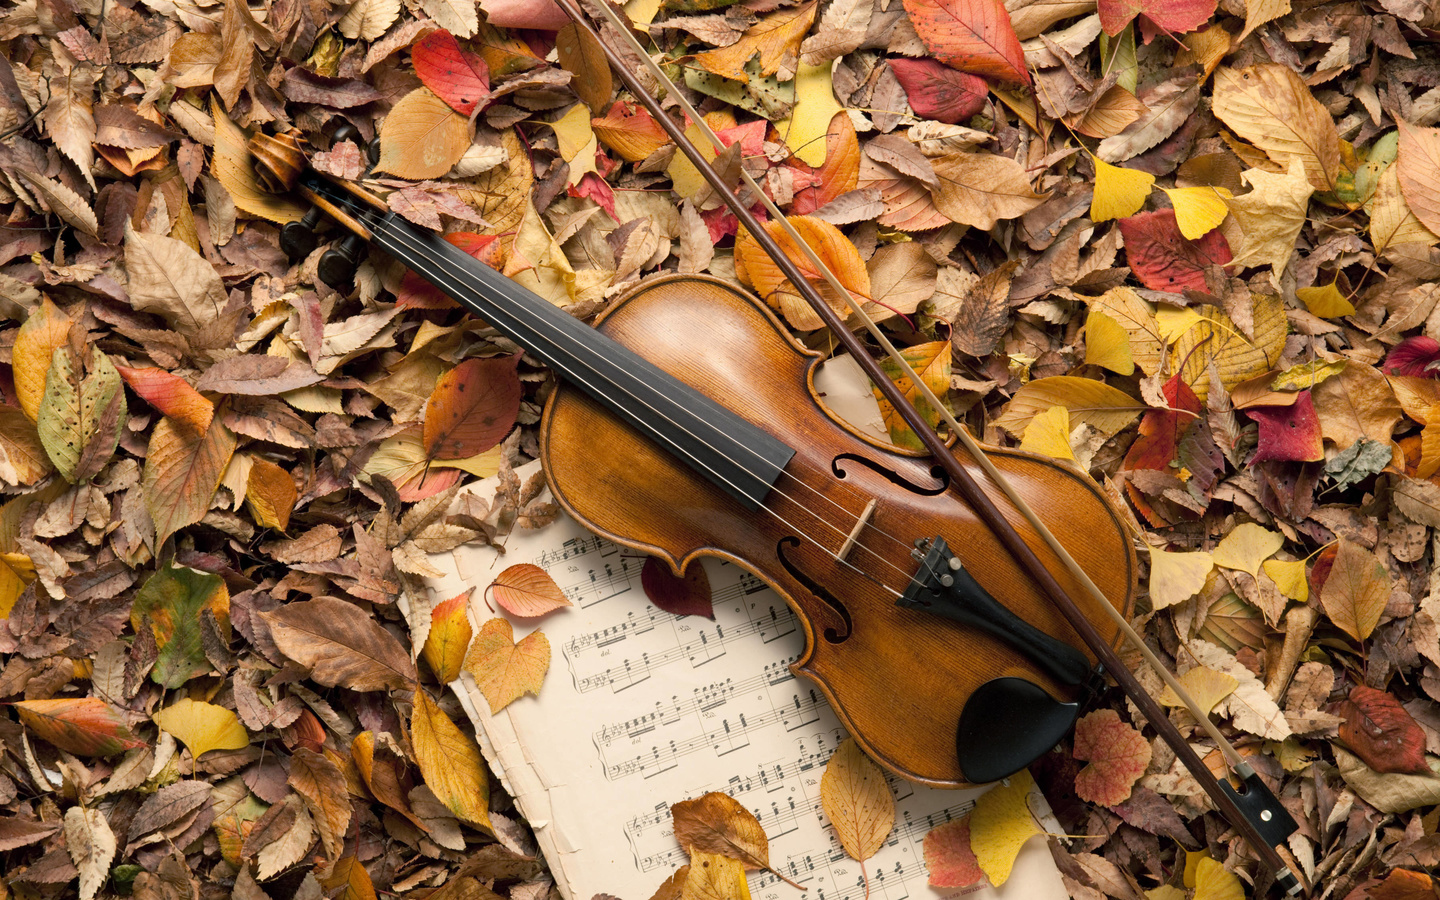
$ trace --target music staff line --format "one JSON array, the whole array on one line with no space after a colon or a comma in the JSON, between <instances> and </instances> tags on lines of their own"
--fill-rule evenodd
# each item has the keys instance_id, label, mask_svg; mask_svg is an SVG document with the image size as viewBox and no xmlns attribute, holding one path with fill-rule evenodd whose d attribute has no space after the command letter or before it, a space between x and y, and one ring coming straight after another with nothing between
<instances>
[{"instance_id":1,"label":"music staff line","mask_svg":"<svg viewBox=\"0 0 1440 900\"><path fill-rule=\"evenodd\" d=\"M673 703L665 705L658 703L652 712L622 722L609 724L596 731L593 736L597 746L608 745L622 739L634 739L660 728L678 723L691 715L708 713L725 705L733 698L747 696L752 692L794 681L795 677L788 666L797 658L793 656L783 661L766 665L763 673L738 681L728 679L694 690L691 697L682 699L676 695Z\"/></svg>"},{"instance_id":2,"label":"music staff line","mask_svg":"<svg viewBox=\"0 0 1440 900\"><path fill-rule=\"evenodd\" d=\"M576 636L562 645L562 650L568 658L575 658L588 651L600 650L635 636L649 633L658 625L676 622L674 615L650 606L642 614L629 613L625 622L600 631ZM766 586L758 579L747 575L741 581L713 592L712 599L715 606L724 606L751 594L767 590ZM788 607L776 608L772 606L770 610L771 618L778 624L780 619L786 619L793 630L794 616ZM613 576L608 581L613 581L620 576Z\"/></svg>"}]
</instances>

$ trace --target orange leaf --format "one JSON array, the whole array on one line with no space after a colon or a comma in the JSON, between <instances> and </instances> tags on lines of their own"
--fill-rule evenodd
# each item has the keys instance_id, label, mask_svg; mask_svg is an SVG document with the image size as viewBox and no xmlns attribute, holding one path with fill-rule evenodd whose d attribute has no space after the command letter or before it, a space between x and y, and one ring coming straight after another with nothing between
<instances>
[{"instance_id":1,"label":"orange leaf","mask_svg":"<svg viewBox=\"0 0 1440 900\"><path fill-rule=\"evenodd\" d=\"M463 459L477 455L499 444L515 423L523 390L517 373L518 355L485 359L467 359L438 379L426 407L423 437L425 451L430 459Z\"/></svg>"},{"instance_id":2,"label":"orange leaf","mask_svg":"<svg viewBox=\"0 0 1440 900\"><path fill-rule=\"evenodd\" d=\"M710 72L735 81L748 82L750 77L745 70L746 64L758 53L760 57L760 75L775 75L779 81L792 81L798 68L800 44L813 23L816 12L816 3L812 2L789 9L784 9L771 13L749 28L739 40L728 46L694 55L695 62Z\"/></svg>"},{"instance_id":3,"label":"orange leaf","mask_svg":"<svg viewBox=\"0 0 1440 900\"><path fill-rule=\"evenodd\" d=\"M39 737L60 749L81 756L112 756L130 749L147 746L146 742L135 737L131 732L120 709L98 698L80 698L18 701L14 705L24 724Z\"/></svg>"},{"instance_id":4,"label":"orange leaf","mask_svg":"<svg viewBox=\"0 0 1440 900\"><path fill-rule=\"evenodd\" d=\"M1339 728L1340 737L1372 770L1382 773L1430 774L1430 769L1425 758L1425 732L1392 694L1361 685L1352 688L1347 699L1340 704L1345 720Z\"/></svg>"},{"instance_id":5,"label":"orange leaf","mask_svg":"<svg viewBox=\"0 0 1440 900\"><path fill-rule=\"evenodd\" d=\"M967 887L980 881L986 877L979 865L970 844L970 822L968 816L938 826L927 833L922 841L925 864L929 874L929 885L940 888Z\"/></svg>"},{"instance_id":6,"label":"orange leaf","mask_svg":"<svg viewBox=\"0 0 1440 900\"><path fill-rule=\"evenodd\" d=\"M508 613L523 618L537 618L559 608L572 605L554 580L541 567L531 564L516 564L502 571L490 587L496 600Z\"/></svg>"},{"instance_id":7,"label":"orange leaf","mask_svg":"<svg viewBox=\"0 0 1440 900\"><path fill-rule=\"evenodd\" d=\"M826 155L824 164L813 170L813 178L819 183L797 191L790 210L795 215L807 215L819 209L842 194L854 189L858 183L860 156L858 140L853 123L847 113L841 112L832 117L826 137ZM803 166L807 172L809 167L801 161L796 167ZM798 161L792 160L791 165L796 165Z\"/></svg>"},{"instance_id":8,"label":"orange leaf","mask_svg":"<svg viewBox=\"0 0 1440 900\"><path fill-rule=\"evenodd\" d=\"M375 168L402 178L417 180L443 176L459 160L471 143L470 130L466 118L457 113L442 99L423 86L407 94L386 115L380 134L381 156Z\"/></svg>"},{"instance_id":9,"label":"orange leaf","mask_svg":"<svg viewBox=\"0 0 1440 900\"><path fill-rule=\"evenodd\" d=\"M66 343L72 322L43 294L41 306L26 319L16 335L12 353L12 365L16 397L20 407L32 422L37 419L38 411L45 394L46 380L54 350Z\"/></svg>"},{"instance_id":10,"label":"orange leaf","mask_svg":"<svg viewBox=\"0 0 1440 900\"><path fill-rule=\"evenodd\" d=\"M1007 10L1001 0L904 0L904 6L925 46L937 60L955 69L1020 85L1030 85L1031 78L1025 64L1024 55Z\"/></svg>"},{"instance_id":11,"label":"orange leaf","mask_svg":"<svg viewBox=\"0 0 1440 900\"><path fill-rule=\"evenodd\" d=\"M208 429L214 414L214 404L193 388L188 382L176 375L161 369L152 367L136 368L117 366L117 370L128 385L143 399L160 412L177 423L188 426L198 433L203 433Z\"/></svg>"},{"instance_id":12,"label":"orange leaf","mask_svg":"<svg viewBox=\"0 0 1440 900\"><path fill-rule=\"evenodd\" d=\"M746 229L741 229L737 236L735 248L737 276L745 283L751 285L770 306L780 311L795 329L813 330L823 327L823 322ZM854 244L834 225L810 217L794 216L786 218L823 262L834 272L841 283L851 294L864 300L870 299L871 284L868 272ZM811 282L842 319L848 315L848 307L843 298L834 296L832 289L778 222L770 221L763 226L807 281Z\"/></svg>"},{"instance_id":13,"label":"orange leaf","mask_svg":"<svg viewBox=\"0 0 1440 900\"><path fill-rule=\"evenodd\" d=\"M1075 725L1073 757L1090 763L1075 777L1075 793L1082 799L1105 806L1114 806L1128 799L1135 784L1148 767L1151 757L1151 748L1140 733L1119 718L1118 713L1110 709L1102 709L1082 717Z\"/></svg>"},{"instance_id":14,"label":"orange leaf","mask_svg":"<svg viewBox=\"0 0 1440 900\"><path fill-rule=\"evenodd\" d=\"M471 591L466 591L432 608L432 622L422 652L431 669L442 683L452 682L459 676L473 633L467 614L468 601Z\"/></svg>"},{"instance_id":15,"label":"orange leaf","mask_svg":"<svg viewBox=\"0 0 1440 900\"><path fill-rule=\"evenodd\" d=\"M689 852L699 851L719 854L738 860L750 869L769 868L768 839L754 814L729 795L718 792L709 792L698 798L679 802L671 806L675 838Z\"/></svg>"},{"instance_id":16,"label":"orange leaf","mask_svg":"<svg viewBox=\"0 0 1440 900\"><path fill-rule=\"evenodd\" d=\"M488 702L492 713L496 713L525 693L537 694L550 664L551 652L549 642L540 631L533 632L517 643L513 641L513 628L508 620L494 617L482 626L467 655L463 668L471 673Z\"/></svg>"},{"instance_id":17,"label":"orange leaf","mask_svg":"<svg viewBox=\"0 0 1440 900\"><path fill-rule=\"evenodd\" d=\"M257 525L284 532L288 527L288 522L298 496L293 477L290 472L278 465L262 458L255 458L252 464L246 487L246 501Z\"/></svg>"},{"instance_id":18,"label":"orange leaf","mask_svg":"<svg viewBox=\"0 0 1440 900\"><path fill-rule=\"evenodd\" d=\"M592 119L591 125L599 141L630 162L641 162L671 140L661 126L643 109L637 104L617 101L605 116Z\"/></svg>"}]
</instances>

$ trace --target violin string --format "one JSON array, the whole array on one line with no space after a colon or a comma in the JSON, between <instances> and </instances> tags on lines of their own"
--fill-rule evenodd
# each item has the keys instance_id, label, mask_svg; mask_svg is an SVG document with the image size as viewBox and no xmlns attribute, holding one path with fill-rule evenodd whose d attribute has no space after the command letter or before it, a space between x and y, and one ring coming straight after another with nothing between
<instances>
[{"instance_id":1,"label":"violin string","mask_svg":"<svg viewBox=\"0 0 1440 900\"><path fill-rule=\"evenodd\" d=\"M817 547L823 553L896 597L902 596L900 591L826 547L817 539L798 527L777 510L773 509L758 498L751 498L760 507L798 535ZM379 217L350 197L341 197L345 206L379 236L382 232L413 252L423 253L425 248L406 233L405 229L392 228L387 218ZM816 519L842 537L849 537L846 532L780 489L775 486L774 491L807 514ZM705 442L702 437L691 432L645 401L626 390L630 397L706 446L724 456L723 452ZM872 555L883 564L893 569L908 583L913 577L857 539L855 545ZM909 547L904 542L872 526L868 527L902 546ZM584 383L578 374L561 364L559 365L571 379ZM854 515L834 501L830 500L840 511L860 522L860 517ZM746 493L722 475L711 473L742 493ZM451 268L445 260L431 260L447 268ZM693 460L695 465L706 468L701 460ZM819 495L825 497L810 485L804 485ZM805 484L796 478L797 483ZM725 456L728 461L735 461Z\"/></svg>"}]
</instances>

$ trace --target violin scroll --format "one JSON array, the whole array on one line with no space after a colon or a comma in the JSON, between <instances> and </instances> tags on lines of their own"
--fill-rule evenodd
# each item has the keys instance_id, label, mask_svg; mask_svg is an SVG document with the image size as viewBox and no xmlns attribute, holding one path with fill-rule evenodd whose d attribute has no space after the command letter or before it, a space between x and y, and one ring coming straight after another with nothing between
<instances>
[{"instance_id":1,"label":"violin scroll","mask_svg":"<svg viewBox=\"0 0 1440 900\"><path fill-rule=\"evenodd\" d=\"M292 133L269 135L258 131L249 141L248 148L254 158L254 167L262 188L273 193L285 193L294 189L308 164L298 136Z\"/></svg>"}]
</instances>

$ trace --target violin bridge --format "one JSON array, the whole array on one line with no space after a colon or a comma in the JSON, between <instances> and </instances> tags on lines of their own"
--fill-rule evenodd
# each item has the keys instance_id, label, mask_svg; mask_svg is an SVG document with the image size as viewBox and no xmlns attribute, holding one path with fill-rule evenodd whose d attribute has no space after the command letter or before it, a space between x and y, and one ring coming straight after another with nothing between
<instances>
[{"instance_id":1,"label":"violin bridge","mask_svg":"<svg viewBox=\"0 0 1440 900\"><path fill-rule=\"evenodd\" d=\"M844 561L855 544L860 531L867 525L877 505L877 499L871 499L858 518L855 525L840 548L836 555L836 561Z\"/></svg>"}]
</instances>

